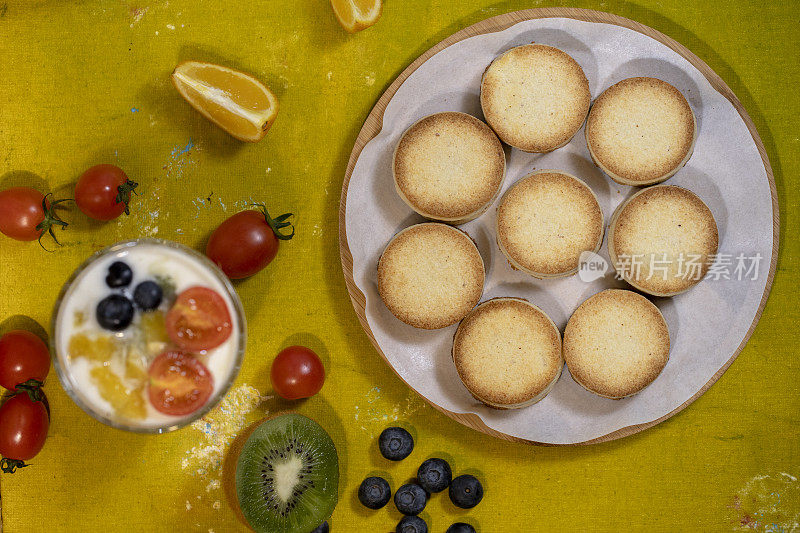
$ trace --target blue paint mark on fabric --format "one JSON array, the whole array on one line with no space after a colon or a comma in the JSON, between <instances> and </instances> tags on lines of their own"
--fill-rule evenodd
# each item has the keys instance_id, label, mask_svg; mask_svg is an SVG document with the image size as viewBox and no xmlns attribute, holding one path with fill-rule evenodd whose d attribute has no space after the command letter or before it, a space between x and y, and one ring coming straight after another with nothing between
<instances>
[{"instance_id":1,"label":"blue paint mark on fabric","mask_svg":"<svg viewBox=\"0 0 800 533\"><path fill-rule=\"evenodd\" d=\"M193 141L190 137L188 144L176 154L176 157L184 154L190 151L193 147Z\"/></svg>"}]
</instances>

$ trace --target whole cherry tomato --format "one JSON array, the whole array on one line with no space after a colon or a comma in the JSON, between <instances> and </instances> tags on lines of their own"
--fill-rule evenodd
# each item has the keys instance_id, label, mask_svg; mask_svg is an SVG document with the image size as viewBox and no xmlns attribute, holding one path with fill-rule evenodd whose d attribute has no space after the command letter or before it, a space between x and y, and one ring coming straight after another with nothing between
<instances>
[{"instance_id":1,"label":"whole cherry tomato","mask_svg":"<svg viewBox=\"0 0 800 533\"><path fill-rule=\"evenodd\" d=\"M79 179L75 188L75 200L78 207L85 215L96 220L107 221L119 217L122 213L129 214L129 204L131 196L138 184L129 179L121 169L113 165L107 164L101 164L92 167L85 171Z\"/></svg>"},{"instance_id":2,"label":"whole cherry tomato","mask_svg":"<svg viewBox=\"0 0 800 533\"><path fill-rule=\"evenodd\" d=\"M46 344L37 336L29 331L21 330L13 330L0 337L0 386L13 391L19 384L34 380L40 385L48 374L50 366L50 355Z\"/></svg>"},{"instance_id":3,"label":"whole cherry tomato","mask_svg":"<svg viewBox=\"0 0 800 533\"><path fill-rule=\"evenodd\" d=\"M17 468L27 466L24 462L36 456L43 447L49 426L49 417L45 404L44 392L38 391L41 396L41 400L32 400L27 393L19 393L7 400L0 408L0 453L3 457L0 467L3 471L12 473Z\"/></svg>"},{"instance_id":4,"label":"whole cherry tomato","mask_svg":"<svg viewBox=\"0 0 800 533\"><path fill-rule=\"evenodd\" d=\"M272 384L276 392L282 397L289 400L308 398L318 393L322 388L325 378L325 369L320 359L315 352L303 346L291 346L281 351L273 361L270 375Z\"/></svg>"},{"instance_id":5,"label":"whole cherry tomato","mask_svg":"<svg viewBox=\"0 0 800 533\"><path fill-rule=\"evenodd\" d=\"M265 206L257 203L259 210L247 210L236 214L222 222L209 239L206 250L206 255L223 270L230 279L239 279L251 276L266 267L276 256L280 240L290 240L294 235L294 226L286 220L293 215L288 213L272 219ZM291 232L287 234L281 231L287 227L291 227Z\"/></svg>"},{"instance_id":6,"label":"whole cherry tomato","mask_svg":"<svg viewBox=\"0 0 800 533\"><path fill-rule=\"evenodd\" d=\"M0 192L0 232L13 239L23 241L41 240L46 231L58 242L53 231L53 226L67 227L67 223L60 219L54 211L55 206L69 199L65 199L50 202L45 195L34 189L27 187L13 187Z\"/></svg>"}]
</instances>

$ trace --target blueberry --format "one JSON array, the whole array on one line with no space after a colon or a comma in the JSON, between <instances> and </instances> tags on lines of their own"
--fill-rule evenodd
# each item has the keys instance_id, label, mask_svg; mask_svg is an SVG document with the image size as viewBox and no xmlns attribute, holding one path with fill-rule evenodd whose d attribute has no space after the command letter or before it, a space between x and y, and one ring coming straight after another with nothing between
<instances>
[{"instance_id":1,"label":"blueberry","mask_svg":"<svg viewBox=\"0 0 800 533\"><path fill-rule=\"evenodd\" d=\"M452 480L449 489L449 495L453 504L460 508L469 509L475 507L481 500L483 496L483 488L479 480L471 475L461 475Z\"/></svg>"},{"instance_id":2,"label":"blueberry","mask_svg":"<svg viewBox=\"0 0 800 533\"><path fill-rule=\"evenodd\" d=\"M452 524L447 530L446 533L476 533L474 527L466 523L460 522Z\"/></svg>"},{"instance_id":3,"label":"blueberry","mask_svg":"<svg viewBox=\"0 0 800 533\"><path fill-rule=\"evenodd\" d=\"M113 331L120 331L126 328L132 321L134 314L134 308L132 302L124 296L117 294L113 294L108 296L99 302L96 309L96 317L99 324L104 328Z\"/></svg>"},{"instance_id":4,"label":"blueberry","mask_svg":"<svg viewBox=\"0 0 800 533\"><path fill-rule=\"evenodd\" d=\"M358 493L358 498L363 505L371 509L379 509L385 506L391 498L391 490L387 481L380 477L372 476L374 477L367 477L360 485Z\"/></svg>"},{"instance_id":5,"label":"blueberry","mask_svg":"<svg viewBox=\"0 0 800 533\"><path fill-rule=\"evenodd\" d=\"M414 444L413 438L409 432L402 428L398 427L391 427L384 430L379 437L379 448L382 455L387 459L394 461L399 461L409 456L413 450Z\"/></svg>"},{"instance_id":6,"label":"blueberry","mask_svg":"<svg viewBox=\"0 0 800 533\"><path fill-rule=\"evenodd\" d=\"M329 533L329 530L330 531L328 522L326 521L312 531L311 533Z\"/></svg>"},{"instance_id":7,"label":"blueberry","mask_svg":"<svg viewBox=\"0 0 800 533\"><path fill-rule=\"evenodd\" d=\"M394 501L398 511L405 515L417 515L425 508L427 501L427 494L422 487L414 483L410 483L402 486L395 492Z\"/></svg>"},{"instance_id":8,"label":"blueberry","mask_svg":"<svg viewBox=\"0 0 800 533\"><path fill-rule=\"evenodd\" d=\"M136 305L143 311L148 311L156 309L161 304L163 293L161 288L156 282L148 280L140 283L136 286L133 295L133 299Z\"/></svg>"},{"instance_id":9,"label":"blueberry","mask_svg":"<svg viewBox=\"0 0 800 533\"><path fill-rule=\"evenodd\" d=\"M106 279L106 284L111 288L118 288L128 286L131 282L133 277L133 273L130 267L125 262L117 261L110 265Z\"/></svg>"},{"instance_id":10,"label":"blueberry","mask_svg":"<svg viewBox=\"0 0 800 533\"><path fill-rule=\"evenodd\" d=\"M418 516L405 516L398 524L396 528L396 533L428 533L428 528L426 522Z\"/></svg>"},{"instance_id":11,"label":"blueberry","mask_svg":"<svg viewBox=\"0 0 800 533\"><path fill-rule=\"evenodd\" d=\"M418 470L417 477L419 483L428 493L437 493L442 491L448 487L452 479L452 472L449 464L445 460L437 458L432 458L423 462Z\"/></svg>"}]
</instances>

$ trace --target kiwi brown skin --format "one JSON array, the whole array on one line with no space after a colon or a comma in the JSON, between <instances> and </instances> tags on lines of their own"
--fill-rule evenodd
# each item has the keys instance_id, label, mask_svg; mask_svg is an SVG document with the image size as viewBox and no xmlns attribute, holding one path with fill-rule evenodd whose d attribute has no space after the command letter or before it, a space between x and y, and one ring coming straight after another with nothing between
<instances>
[{"instance_id":1,"label":"kiwi brown skin","mask_svg":"<svg viewBox=\"0 0 800 533\"><path fill-rule=\"evenodd\" d=\"M249 524L241 510L238 499L236 487L236 473L239 457L245 444L255 429L265 422L271 419L284 414L289 414L289 412L280 412L263 418L252 423L237 435L232 442L224 459L223 466L222 484L225 495L238 520L244 525L250 528Z\"/></svg>"},{"instance_id":2,"label":"kiwi brown skin","mask_svg":"<svg viewBox=\"0 0 800 533\"><path fill-rule=\"evenodd\" d=\"M264 423L270 420L286 415L298 415L313 421L319 425L324 429L314 418L303 415L294 411L282 410L255 421L249 425L236 436L229 447L228 451L223 462L222 483L225 495L238 520L249 529L253 530L241 509L239 502L238 493L236 483L236 474L240 457L245 445L252 434Z\"/></svg>"}]
</instances>

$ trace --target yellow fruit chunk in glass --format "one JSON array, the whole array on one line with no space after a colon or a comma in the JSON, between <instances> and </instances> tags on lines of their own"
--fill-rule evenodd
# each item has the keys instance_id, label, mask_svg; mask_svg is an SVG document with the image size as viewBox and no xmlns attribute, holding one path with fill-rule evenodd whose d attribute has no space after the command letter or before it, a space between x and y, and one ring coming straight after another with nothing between
<instances>
[{"instance_id":1,"label":"yellow fruit chunk in glass","mask_svg":"<svg viewBox=\"0 0 800 533\"><path fill-rule=\"evenodd\" d=\"M237 139L249 142L256 142L262 139L274 121L278 110L278 101L274 94L262 83L250 75L216 64L193 61L187 61L178 65L172 73L173 84L188 103L207 118Z\"/></svg>"},{"instance_id":2,"label":"yellow fruit chunk in glass","mask_svg":"<svg viewBox=\"0 0 800 533\"><path fill-rule=\"evenodd\" d=\"M135 350L129 350L125 364L125 378L129 380L133 380L144 383L148 378L147 371L148 364L145 355Z\"/></svg>"},{"instance_id":3,"label":"yellow fruit chunk in glass","mask_svg":"<svg viewBox=\"0 0 800 533\"><path fill-rule=\"evenodd\" d=\"M164 314L161 310L152 312L142 313L139 328L142 334L142 339L147 352L151 356L156 356L163 352L166 348L169 341L168 335L166 331Z\"/></svg>"},{"instance_id":4,"label":"yellow fruit chunk in glass","mask_svg":"<svg viewBox=\"0 0 800 533\"><path fill-rule=\"evenodd\" d=\"M355 33L374 25L380 17L382 12L382 0L331 0L331 4L335 15L339 22L345 30L351 33Z\"/></svg>"},{"instance_id":5,"label":"yellow fruit chunk in glass","mask_svg":"<svg viewBox=\"0 0 800 533\"><path fill-rule=\"evenodd\" d=\"M105 366L97 366L90 371L91 378L96 385L100 396L112 406L118 416L130 419L142 419L146 417L147 413L143 392L144 384L134 388L127 388L120 377Z\"/></svg>"},{"instance_id":6,"label":"yellow fruit chunk in glass","mask_svg":"<svg viewBox=\"0 0 800 533\"><path fill-rule=\"evenodd\" d=\"M68 346L68 355L73 358L78 358L82 357L91 360L101 362L109 361L117 348L116 344L113 338L109 336L99 336L92 338L82 333L78 333L71 336Z\"/></svg>"}]
</instances>

